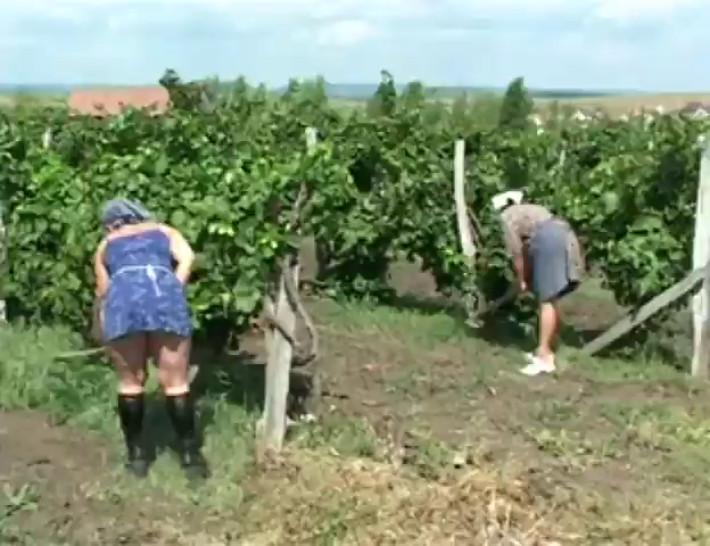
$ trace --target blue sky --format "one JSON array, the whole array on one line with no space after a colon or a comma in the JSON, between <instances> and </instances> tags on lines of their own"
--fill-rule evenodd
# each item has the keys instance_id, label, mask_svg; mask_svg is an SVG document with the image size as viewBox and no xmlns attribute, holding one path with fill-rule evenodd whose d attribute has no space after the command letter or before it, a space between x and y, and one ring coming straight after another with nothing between
<instances>
[{"instance_id":1,"label":"blue sky","mask_svg":"<svg viewBox=\"0 0 710 546\"><path fill-rule=\"evenodd\" d=\"M430 84L502 85L520 74L534 87L661 90L672 91L710 90L710 0L114 0L0 0L0 83L154 83L168 66L187 78L215 76L226 79L242 74L251 81L280 86L293 76L305 77L322 74L331 82L377 82L380 68L388 68L400 82L418 79Z\"/></svg>"}]
</instances>

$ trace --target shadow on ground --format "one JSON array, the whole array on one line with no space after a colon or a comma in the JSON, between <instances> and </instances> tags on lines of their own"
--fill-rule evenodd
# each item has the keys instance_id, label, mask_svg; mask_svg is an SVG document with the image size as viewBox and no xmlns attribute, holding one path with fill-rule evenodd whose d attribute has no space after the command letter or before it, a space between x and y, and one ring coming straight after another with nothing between
<instances>
[{"instance_id":1,"label":"shadow on ground","mask_svg":"<svg viewBox=\"0 0 710 546\"><path fill-rule=\"evenodd\" d=\"M200 434L214 422L214 406L211 402L220 399L227 401L231 405L241 407L247 413L255 413L262 409L265 385L264 366L255 353L243 350L235 353L219 355L208 349L196 348L193 352L192 362L199 364L199 371L192 386L192 390L198 410L198 427ZM164 395L158 391L150 393L146 401L146 412L144 437L149 456L153 462L161 452L168 450L175 451L177 447L175 434L165 407Z\"/></svg>"}]
</instances>

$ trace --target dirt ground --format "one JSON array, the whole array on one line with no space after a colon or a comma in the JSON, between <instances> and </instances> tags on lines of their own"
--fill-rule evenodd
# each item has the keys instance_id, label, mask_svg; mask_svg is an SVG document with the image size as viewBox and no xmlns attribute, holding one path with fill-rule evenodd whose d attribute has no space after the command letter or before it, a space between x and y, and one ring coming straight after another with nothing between
<instances>
[{"instance_id":1,"label":"dirt ground","mask_svg":"<svg viewBox=\"0 0 710 546\"><path fill-rule=\"evenodd\" d=\"M433 486L468 503L490 499L491 486L461 495L462 477L452 478L452 471L506 472L527 490L528 514L548 512L547 523L564 530L569 540L516 542L520 544L704 544L709 528L710 390L648 364L648 369L581 358L573 349L587 337L609 325L621 311L594 286L564 302L572 346L562 353L561 372L551 377L528 379L517 374L523 348L530 348L530 339L517 335L506 341L504 321L495 323L473 336L448 315L394 309L347 307L328 301L309 301L323 339L322 356L318 364L325 379L323 401L318 415L322 430L335 430L344 423L359 423L378 440L374 449L360 428L329 438L330 449L350 457L316 466L292 461L274 475L256 475L244 484L246 493L271 504L260 515L251 509L255 522L266 515L306 518L297 507L279 508L279 497L288 498L290 488L299 490L297 504L322 502L311 495L328 496L333 484L313 485L311 473L332 473L332 480L350 479L340 485L355 512L376 487L356 481L378 475L385 490L430 491ZM138 504L115 492L118 447L107 439L64 426L53 426L42 412L0 413L0 537L2 544L82 545L105 544L391 544L383 538L370 540L364 528L358 541L275 539L238 539L242 523L227 524L224 515L186 507L156 493ZM392 272L399 291L435 296L430 279L402 266ZM244 338L242 348L250 356L226 371L239 377L264 359L261 337ZM488 542L446 541L441 536L427 544L483 544ZM378 466L348 466L361 459L377 461ZM402 481L396 468L404 468L414 481ZM401 503L390 515L401 514ZM413 511L411 518L427 518Z\"/></svg>"}]
</instances>

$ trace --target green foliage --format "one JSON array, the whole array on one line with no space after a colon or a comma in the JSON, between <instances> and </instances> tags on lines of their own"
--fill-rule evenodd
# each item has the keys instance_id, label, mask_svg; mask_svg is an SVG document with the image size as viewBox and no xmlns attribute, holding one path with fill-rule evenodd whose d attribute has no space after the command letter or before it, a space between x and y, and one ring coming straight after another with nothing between
<instances>
[{"instance_id":1,"label":"green foliage","mask_svg":"<svg viewBox=\"0 0 710 546\"><path fill-rule=\"evenodd\" d=\"M43 120L53 126L56 144L50 151L36 145L36 127L4 120L0 128L1 179L9 236L9 278L3 278L10 314L41 322L61 321L85 332L88 326L92 280L91 257L101 236L96 216L103 201L118 194L143 200L163 220L182 230L199 252L198 269L188 292L198 329L226 321L238 329L259 306L265 282L278 259L294 245L290 211L303 182L320 190L306 224L330 225L331 196L340 199L349 183L348 172L333 160L333 147L326 142L311 154L306 155L302 125L286 103L271 109L258 91L230 109L213 113L176 111L157 120L138 112L129 112L105 122L61 117Z\"/></svg>"},{"instance_id":2,"label":"green foliage","mask_svg":"<svg viewBox=\"0 0 710 546\"><path fill-rule=\"evenodd\" d=\"M184 110L209 109L212 104L216 99L217 94L218 82L214 81L205 83L189 82L183 82L175 70L169 68L160 79L159 83L168 91L173 108Z\"/></svg>"},{"instance_id":3,"label":"green foliage","mask_svg":"<svg viewBox=\"0 0 710 546\"><path fill-rule=\"evenodd\" d=\"M453 102L451 108L452 124L459 134L464 135L468 134L473 130L488 130L498 127L501 107L501 98L492 94L482 94L471 97L464 93L458 96Z\"/></svg>"},{"instance_id":4,"label":"green foliage","mask_svg":"<svg viewBox=\"0 0 710 546\"><path fill-rule=\"evenodd\" d=\"M636 306L684 276L688 272L699 164L697 139L709 126L676 115L621 123L601 119L584 127L568 122L543 133L518 127L490 129L460 120L462 112L471 112L478 100L457 103L453 110L438 103L422 103L423 88L412 83L398 100L391 75L385 73L376 97L382 116L360 111L338 111L327 104L323 80L292 83L282 98L269 95L263 87L251 88L242 80L213 111L176 109L157 119L135 111L105 120L71 118L57 110L35 110L0 117L0 193L9 233L8 275L1 277L11 316L39 322L62 322L84 332L88 329L92 296L91 256L100 238L97 214L103 201L120 194L141 199L163 219L181 229L199 253L198 268L188 293L198 329L205 334L216 328L240 329L259 308L265 285L280 258L295 247L298 235L290 224L293 205L303 182L311 194L303 216L303 232L315 235L323 261L322 280L341 295L386 299L392 296L386 277L389 264L400 256L419 258L444 293L461 294L473 279L477 293L488 299L501 295L510 280L510 263L501 243L499 219L489 202L498 191L525 186L528 196L569 220L579 234L590 264L602 273L620 303ZM460 137L466 140L468 201L480 227L481 246L474 277L460 255L452 191L453 142ZM320 142L312 154L305 151L304 128L317 127ZM41 147L41 135L51 127L54 141L49 151Z\"/></svg>"},{"instance_id":5,"label":"green foliage","mask_svg":"<svg viewBox=\"0 0 710 546\"><path fill-rule=\"evenodd\" d=\"M414 81L409 83L402 94L400 99L402 106L406 109L419 109L425 107L426 99L425 89L422 83L418 81Z\"/></svg>"},{"instance_id":6,"label":"green foliage","mask_svg":"<svg viewBox=\"0 0 710 546\"><path fill-rule=\"evenodd\" d=\"M388 71L384 70L381 73L381 81L374 95L367 105L367 110L370 115L375 117L382 116L391 116L395 111L397 103L397 92L393 76Z\"/></svg>"},{"instance_id":7,"label":"green foliage","mask_svg":"<svg viewBox=\"0 0 710 546\"><path fill-rule=\"evenodd\" d=\"M529 124L528 118L533 111L533 102L525 85L523 78L517 78L511 82L506 91L501 108L499 125L504 128L515 129L525 129Z\"/></svg>"}]
</instances>

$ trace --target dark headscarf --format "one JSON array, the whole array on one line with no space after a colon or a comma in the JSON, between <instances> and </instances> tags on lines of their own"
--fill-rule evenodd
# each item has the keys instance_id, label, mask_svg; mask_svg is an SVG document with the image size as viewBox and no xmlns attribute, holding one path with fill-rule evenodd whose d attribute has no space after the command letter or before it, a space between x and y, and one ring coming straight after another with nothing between
<instances>
[{"instance_id":1,"label":"dark headscarf","mask_svg":"<svg viewBox=\"0 0 710 546\"><path fill-rule=\"evenodd\" d=\"M105 204L102 212L101 219L102 224L106 228L149 221L153 219L153 215L141 203L121 198L111 200Z\"/></svg>"}]
</instances>

